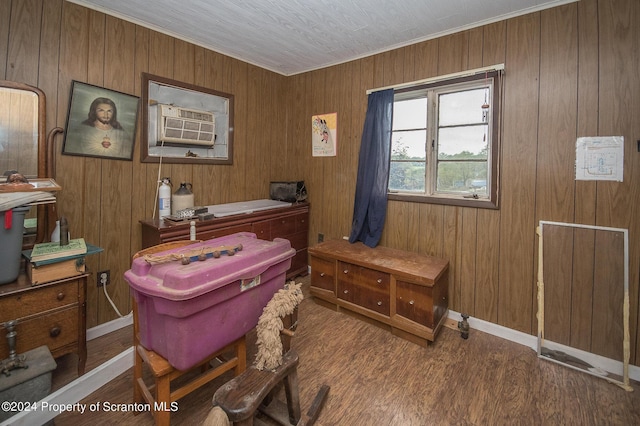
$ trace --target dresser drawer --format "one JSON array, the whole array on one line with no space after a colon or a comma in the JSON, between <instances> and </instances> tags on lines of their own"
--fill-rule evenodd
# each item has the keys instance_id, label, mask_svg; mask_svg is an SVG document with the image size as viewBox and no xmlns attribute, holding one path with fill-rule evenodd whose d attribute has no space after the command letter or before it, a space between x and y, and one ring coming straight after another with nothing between
<instances>
[{"instance_id":1,"label":"dresser drawer","mask_svg":"<svg viewBox=\"0 0 640 426\"><path fill-rule=\"evenodd\" d=\"M338 278L348 282L357 283L361 286L370 287L374 290L386 289L388 292L390 280L390 274L344 262L338 262Z\"/></svg>"},{"instance_id":2,"label":"dresser drawer","mask_svg":"<svg viewBox=\"0 0 640 426\"><path fill-rule=\"evenodd\" d=\"M308 269L308 255L306 247L305 249L297 251L296 255L292 259L291 266L289 270L292 271L305 271L300 273L305 273Z\"/></svg>"},{"instance_id":3,"label":"dresser drawer","mask_svg":"<svg viewBox=\"0 0 640 426\"><path fill-rule=\"evenodd\" d=\"M16 352L19 354L43 345L47 345L52 354L56 356L55 350L77 342L79 334L79 311L76 307L52 312L48 314L17 322L15 329L17 334L16 339ZM0 339L0 359L8 358L8 346L7 339ZM3 334L6 334L6 329L2 328Z\"/></svg>"},{"instance_id":4,"label":"dresser drawer","mask_svg":"<svg viewBox=\"0 0 640 426\"><path fill-rule=\"evenodd\" d=\"M337 287L337 297L344 300L358 305L387 316L390 316L390 292L389 288L390 278L390 274L343 262L339 262L338 280Z\"/></svg>"},{"instance_id":5,"label":"dresser drawer","mask_svg":"<svg viewBox=\"0 0 640 426\"><path fill-rule=\"evenodd\" d=\"M304 212L306 213L301 213L296 215L295 218L296 226L295 228L296 232L302 232L300 231L308 232L309 226L309 212Z\"/></svg>"},{"instance_id":6,"label":"dresser drawer","mask_svg":"<svg viewBox=\"0 0 640 426\"><path fill-rule=\"evenodd\" d=\"M271 238L286 238L290 235L295 233L296 229L296 215L290 215L271 220Z\"/></svg>"},{"instance_id":7,"label":"dresser drawer","mask_svg":"<svg viewBox=\"0 0 640 426\"><path fill-rule=\"evenodd\" d=\"M310 257L311 271L311 286L335 292L335 284L334 280L335 268L335 262L326 260L312 256Z\"/></svg>"},{"instance_id":8,"label":"dresser drawer","mask_svg":"<svg viewBox=\"0 0 640 426\"><path fill-rule=\"evenodd\" d=\"M78 303L79 285L80 281L75 280L59 284L42 287L35 286L30 289L23 292L5 297L0 300L0 323L27 317L49 310L59 308L64 306Z\"/></svg>"},{"instance_id":9,"label":"dresser drawer","mask_svg":"<svg viewBox=\"0 0 640 426\"><path fill-rule=\"evenodd\" d=\"M232 234L239 232L251 232L251 224L244 224L226 228L222 228L214 230L209 231L205 231L201 233L197 234L197 238L201 240L207 240L224 236ZM183 239L185 238L179 235L169 240L165 241L173 241Z\"/></svg>"},{"instance_id":10,"label":"dresser drawer","mask_svg":"<svg viewBox=\"0 0 640 426\"><path fill-rule=\"evenodd\" d=\"M410 283L398 280L396 284L396 310L397 314L420 324L431 328L435 327L434 314L434 308L433 293L431 288Z\"/></svg>"},{"instance_id":11,"label":"dresser drawer","mask_svg":"<svg viewBox=\"0 0 640 426\"><path fill-rule=\"evenodd\" d=\"M284 238L289 240L293 249L299 250L306 249L307 247L307 233L308 232L304 231L303 232L299 232Z\"/></svg>"},{"instance_id":12,"label":"dresser drawer","mask_svg":"<svg viewBox=\"0 0 640 426\"><path fill-rule=\"evenodd\" d=\"M265 240L271 240L271 234L270 227L271 221L260 221L262 222L251 223L251 232L256 234L257 238Z\"/></svg>"}]
</instances>

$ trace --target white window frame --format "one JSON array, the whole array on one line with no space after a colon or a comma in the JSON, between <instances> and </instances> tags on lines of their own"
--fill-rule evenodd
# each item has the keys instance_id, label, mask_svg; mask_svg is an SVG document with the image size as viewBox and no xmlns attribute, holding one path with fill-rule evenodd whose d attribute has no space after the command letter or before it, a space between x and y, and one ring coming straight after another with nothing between
<instances>
[{"instance_id":1,"label":"white window frame","mask_svg":"<svg viewBox=\"0 0 640 426\"><path fill-rule=\"evenodd\" d=\"M501 118L502 66L494 70L484 69L478 72L471 71L465 75L452 75L406 85L395 89L395 100L404 100L428 96L427 133L427 146L425 172L425 192L388 190L388 199L393 200L476 207L498 209L499 179L499 157ZM488 152L487 195L480 196L472 193L464 193L438 192L436 188L436 178L438 159L438 94L482 87L490 86L489 95L489 125L487 133L488 141Z\"/></svg>"}]
</instances>

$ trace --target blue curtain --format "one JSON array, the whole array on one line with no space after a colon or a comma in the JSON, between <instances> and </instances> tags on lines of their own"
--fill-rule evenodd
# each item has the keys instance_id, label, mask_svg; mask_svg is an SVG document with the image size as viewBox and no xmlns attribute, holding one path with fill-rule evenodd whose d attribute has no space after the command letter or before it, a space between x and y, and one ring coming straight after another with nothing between
<instances>
[{"instance_id":1,"label":"blue curtain","mask_svg":"<svg viewBox=\"0 0 640 426\"><path fill-rule=\"evenodd\" d=\"M385 220L387 203L387 191L389 176L393 106L394 94L393 89L370 93L368 97L368 105L361 142L359 158L355 199L351 234L349 240L352 243L359 241L370 247L375 247L380 240Z\"/></svg>"}]
</instances>

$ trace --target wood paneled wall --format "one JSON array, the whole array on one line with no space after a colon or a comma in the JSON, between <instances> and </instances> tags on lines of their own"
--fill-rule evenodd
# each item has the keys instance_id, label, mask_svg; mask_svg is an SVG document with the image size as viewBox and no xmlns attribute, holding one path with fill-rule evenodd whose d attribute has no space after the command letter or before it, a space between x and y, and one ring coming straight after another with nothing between
<instances>
[{"instance_id":1,"label":"wood paneled wall","mask_svg":"<svg viewBox=\"0 0 640 426\"><path fill-rule=\"evenodd\" d=\"M536 334L536 283L537 245L535 229L539 219L628 228L631 236L630 279L632 362L639 366L638 295L640 267L640 158L635 143L640 137L640 80L637 69L640 58L640 4L635 0L585 0L438 38L332 67L286 77L121 20L60 0L1 0L0 5L0 77L39 86L48 96L47 128L64 127L72 79L140 96L140 74L144 71L235 94L234 164L230 166L163 165L161 174L177 182L192 181L198 205L268 197L269 180L306 180L311 204L310 242L321 232L327 238L341 238L350 232L360 139L366 108L365 90L505 62L506 70L501 155L500 210L490 210L390 201L382 245L446 257L451 261L450 300L452 309L526 333ZM62 156L58 139L56 180L63 185L57 211L70 219L72 233L106 249L104 253L87 259L92 272L110 268L113 284L106 288L123 315L130 310L128 287L121 277L140 245L139 220L153 215L158 164L140 164L138 144L132 162ZM623 183L575 181L573 176L576 136L617 135L625 136L625 172ZM311 115L338 112L338 149L336 157L312 157L310 139ZM88 326L112 320L116 314L93 282L89 287Z\"/></svg>"},{"instance_id":2,"label":"wood paneled wall","mask_svg":"<svg viewBox=\"0 0 640 426\"><path fill-rule=\"evenodd\" d=\"M639 2L632 0L582 0L575 3L503 21L413 45L341 65L290 77L289 140L308 146L308 122L313 114L338 112L338 156L331 158L310 158L304 166L299 164L299 174L306 177L312 209L310 240L315 241L319 232L329 239L349 236L361 132L366 109L366 90L504 62L506 69L501 151L500 210L492 210L390 201L381 245L446 257L451 261L450 307L457 311L530 334L537 333L537 249L536 226L541 219L630 229L631 362L639 366L638 297L640 258L640 158L635 141L640 138L640 77L637 69L640 59ZM577 136L621 135L625 137L624 183L574 181L575 142ZM610 310L597 315L622 315ZM573 324L582 324L574 311Z\"/></svg>"},{"instance_id":3,"label":"wood paneled wall","mask_svg":"<svg viewBox=\"0 0 640 426\"><path fill-rule=\"evenodd\" d=\"M232 166L179 165L162 164L161 176L170 176L175 184L184 181L193 183L196 203L204 205L269 197L268 181L285 180L288 174L282 159L287 157L284 99L286 77L107 15L61 0L1 0L0 5L0 78L28 83L43 89L47 97L47 129L65 126L72 80L76 80L139 96L141 92L141 72L147 72L234 94L235 106L234 162ZM123 316L131 310L129 288L122 276L130 266L131 256L141 248L141 231L138 221L154 214L159 164L140 163L139 133L132 162L61 155L62 137L57 138L55 179L64 187L58 198L57 213L68 217L72 237L82 236L89 242L104 248L104 252L87 258L88 269L92 271L110 270L112 282L106 289ZM96 283L95 276L89 280L88 293L87 323L89 327L114 319L117 315Z\"/></svg>"}]
</instances>

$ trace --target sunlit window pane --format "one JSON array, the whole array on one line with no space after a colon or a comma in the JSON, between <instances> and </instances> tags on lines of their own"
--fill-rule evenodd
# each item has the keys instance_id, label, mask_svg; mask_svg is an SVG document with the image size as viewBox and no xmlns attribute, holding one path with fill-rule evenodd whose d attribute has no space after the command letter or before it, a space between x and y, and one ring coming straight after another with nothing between
<instances>
[{"instance_id":1,"label":"sunlit window pane","mask_svg":"<svg viewBox=\"0 0 640 426\"><path fill-rule=\"evenodd\" d=\"M439 126L446 126L479 123L483 122L483 109L482 107L485 102L485 93L489 91L485 89L475 89L452 93L443 94L439 96Z\"/></svg>"},{"instance_id":2,"label":"sunlit window pane","mask_svg":"<svg viewBox=\"0 0 640 426\"><path fill-rule=\"evenodd\" d=\"M425 142L426 144L426 130L415 130L411 131L393 132L392 139L392 151L391 156L392 160L415 159L426 159Z\"/></svg>"},{"instance_id":3,"label":"sunlit window pane","mask_svg":"<svg viewBox=\"0 0 640 426\"><path fill-rule=\"evenodd\" d=\"M424 192L425 188L425 162L391 162L390 167L389 186L389 190L394 191L413 192L411 191Z\"/></svg>"},{"instance_id":4,"label":"sunlit window pane","mask_svg":"<svg viewBox=\"0 0 640 426\"><path fill-rule=\"evenodd\" d=\"M487 125L482 124L472 126L441 128L438 133L438 159L452 158L461 159L473 159L480 158L487 159L488 149L488 137L487 133L488 129Z\"/></svg>"},{"instance_id":5,"label":"sunlit window pane","mask_svg":"<svg viewBox=\"0 0 640 426\"><path fill-rule=\"evenodd\" d=\"M480 196L488 195L487 188L488 163L484 161L480 162L448 161L438 163L437 182L437 191L442 192L476 193Z\"/></svg>"},{"instance_id":6,"label":"sunlit window pane","mask_svg":"<svg viewBox=\"0 0 640 426\"><path fill-rule=\"evenodd\" d=\"M401 130L421 128L426 128L427 112L427 98L416 98L418 99L413 99L394 102L393 121L393 130Z\"/></svg>"}]
</instances>

